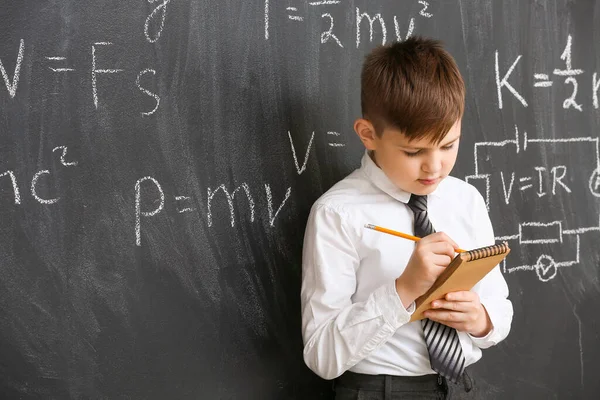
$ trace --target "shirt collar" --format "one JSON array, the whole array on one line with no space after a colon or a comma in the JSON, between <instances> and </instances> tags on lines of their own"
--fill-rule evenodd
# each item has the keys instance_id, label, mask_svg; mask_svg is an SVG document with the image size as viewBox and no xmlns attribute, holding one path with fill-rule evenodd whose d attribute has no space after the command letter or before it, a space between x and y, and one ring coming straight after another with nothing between
<instances>
[{"instance_id":1,"label":"shirt collar","mask_svg":"<svg viewBox=\"0 0 600 400\"><path fill-rule=\"evenodd\" d=\"M361 161L361 169L369 180L378 188L395 199L407 204L411 196L411 193L404 190L395 185L379 167L375 163L372 159L368 150L366 150ZM434 191L429 196L440 196L439 191L440 187L443 183L443 180Z\"/></svg>"}]
</instances>

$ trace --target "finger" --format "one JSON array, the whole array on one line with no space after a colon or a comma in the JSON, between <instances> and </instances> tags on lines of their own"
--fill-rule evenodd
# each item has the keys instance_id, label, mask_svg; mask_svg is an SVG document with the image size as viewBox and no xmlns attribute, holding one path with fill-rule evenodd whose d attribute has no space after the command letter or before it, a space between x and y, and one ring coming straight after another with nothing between
<instances>
[{"instance_id":1,"label":"finger","mask_svg":"<svg viewBox=\"0 0 600 400\"><path fill-rule=\"evenodd\" d=\"M459 302L440 300L436 300L431 304L433 309L436 309L452 311L465 313L470 311L475 307L473 303L469 302Z\"/></svg>"},{"instance_id":2,"label":"finger","mask_svg":"<svg viewBox=\"0 0 600 400\"><path fill-rule=\"evenodd\" d=\"M452 258L447 255L442 255L434 254L431 258L432 263L439 267L445 268L446 267L451 263Z\"/></svg>"},{"instance_id":3,"label":"finger","mask_svg":"<svg viewBox=\"0 0 600 400\"><path fill-rule=\"evenodd\" d=\"M429 235L421 239L420 242L421 246L429 245L435 243L446 243L448 248L451 248L452 250L448 252L452 258L457 253L458 245L443 232L438 232Z\"/></svg>"},{"instance_id":4,"label":"finger","mask_svg":"<svg viewBox=\"0 0 600 400\"><path fill-rule=\"evenodd\" d=\"M470 291L459 291L455 292L451 292L447 294L446 293L445 299L449 301L462 302L475 302L479 303L479 297L477 293Z\"/></svg>"},{"instance_id":5,"label":"finger","mask_svg":"<svg viewBox=\"0 0 600 400\"><path fill-rule=\"evenodd\" d=\"M450 324L462 324L469 321L468 317L468 313L459 312L442 309L436 310L430 309L424 312L424 316L430 319L444 324L450 326Z\"/></svg>"},{"instance_id":6,"label":"finger","mask_svg":"<svg viewBox=\"0 0 600 400\"><path fill-rule=\"evenodd\" d=\"M443 232L436 232L426 236L426 237L422 239L428 242L448 242L449 237Z\"/></svg>"},{"instance_id":7,"label":"finger","mask_svg":"<svg viewBox=\"0 0 600 400\"><path fill-rule=\"evenodd\" d=\"M455 251L453 246L448 242L444 241L439 242L430 243L427 249L435 254L446 255L451 258L455 258Z\"/></svg>"},{"instance_id":8,"label":"finger","mask_svg":"<svg viewBox=\"0 0 600 400\"><path fill-rule=\"evenodd\" d=\"M432 265L427 268L430 279L437 279L438 276L443 273L446 268L445 266Z\"/></svg>"},{"instance_id":9,"label":"finger","mask_svg":"<svg viewBox=\"0 0 600 400\"><path fill-rule=\"evenodd\" d=\"M440 241L444 241L450 243L455 249L459 247L457 243L445 233L443 232L437 232L438 236Z\"/></svg>"}]
</instances>

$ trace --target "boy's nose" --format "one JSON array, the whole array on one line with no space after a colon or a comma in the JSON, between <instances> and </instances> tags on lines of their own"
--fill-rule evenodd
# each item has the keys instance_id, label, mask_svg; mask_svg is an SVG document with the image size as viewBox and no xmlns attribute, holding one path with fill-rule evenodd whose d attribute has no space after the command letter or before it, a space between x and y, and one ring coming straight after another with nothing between
<instances>
[{"instance_id":1,"label":"boy's nose","mask_svg":"<svg viewBox=\"0 0 600 400\"><path fill-rule=\"evenodd\" d=\"M432 175L437 173L440 171L442 166L441 157L433 155L426 159L422 165L422 170L427 173Z\"/></svg>"}]
</instances>

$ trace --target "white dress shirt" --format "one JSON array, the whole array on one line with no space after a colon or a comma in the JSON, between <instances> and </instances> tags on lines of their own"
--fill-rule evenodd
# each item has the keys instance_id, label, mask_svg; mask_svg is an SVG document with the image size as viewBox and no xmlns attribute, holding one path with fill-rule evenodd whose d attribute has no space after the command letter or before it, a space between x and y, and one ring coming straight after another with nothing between
<instances>
[{"instance_id":1,"label":"white dress shirt","mask_svg":"<svg viewBox=\"0 0 600 400\"><path fill-rule=\"evenodd\" d=\"M423 333L421 321L409 322L414 303L406 311L395 289L395 279L401 275L414 249L415 242L365 228L364 224L372 224L407 233L413 233L413 214L406 204L411 194L396 187L365 151L360 168L335 185L316 201L311 210L304 238L301 294L304 359L309 368L324 379L334 379L347 370L370 375L385 374L407 376L433 374ZM435 230L449 235L461 248L472 249L494 244L494 234L482 195L472 185L453 177L446 177L428 197L428 214ZM482 350L500 342L508 335L513 315L512 303L507 299L508 287L497 265L474 289L488 313L494 328L485 337L477 338L463 332L458 333L467 367L481 358Z\"/></svg>"}]
</instances>

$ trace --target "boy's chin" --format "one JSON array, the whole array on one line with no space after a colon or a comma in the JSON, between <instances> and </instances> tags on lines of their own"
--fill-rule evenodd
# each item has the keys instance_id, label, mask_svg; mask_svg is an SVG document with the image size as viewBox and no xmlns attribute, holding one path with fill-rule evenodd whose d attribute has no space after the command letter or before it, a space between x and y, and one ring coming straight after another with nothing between
<instances>
[{"instance_id":1,"label":"boy's chin","mask_svg":"<svg viewBox=\"0 0 600 400\"><path fill-rule=\"evenodd\" d=\"M417 195L424 196L430 194L436 190L439 185L440 181L434 184L430 185L424 185L417 181L409 192L414 194Z\"/></svg>"}]
</instances>

